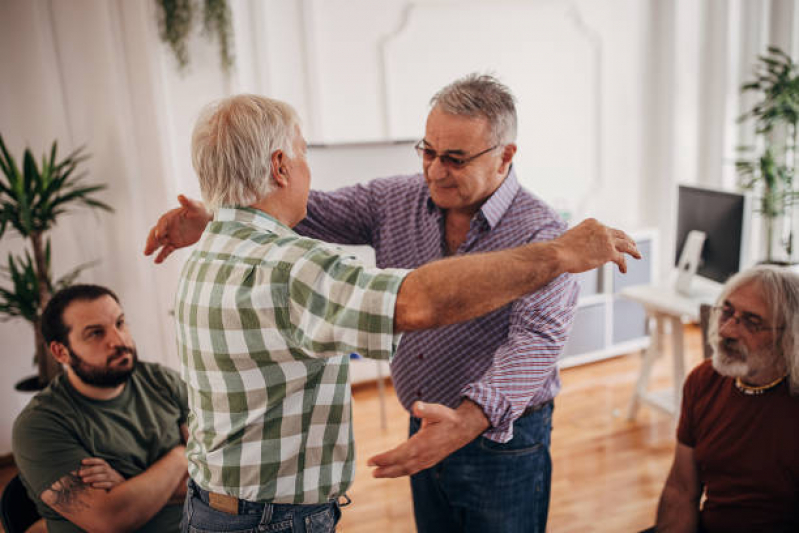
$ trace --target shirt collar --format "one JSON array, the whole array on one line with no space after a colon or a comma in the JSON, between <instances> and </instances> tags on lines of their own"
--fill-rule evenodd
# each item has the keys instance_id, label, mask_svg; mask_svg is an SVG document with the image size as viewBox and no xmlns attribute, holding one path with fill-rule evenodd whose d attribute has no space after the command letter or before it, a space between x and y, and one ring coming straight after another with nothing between
<instances>
[{"instance_id":1,"label":"shirt collar","mask_svg":"<svg viewBox=\"0 0 799 533\"><path fill-rule=\"evenodd\" d=\"M214 222L236 222L256 227L263 230L282 235L294 232L293 230L270 215L260 210L249 207L221 207L217 211L214 217Z\"/></svg>"},{"instance_id":2,"label":"shirt collar","mask_svg":"<svg viewBox=\"0 0 799 533\"><path fill-rule=\"evenodd\" d=\"M486 222L491 229L500 221L507 211L520 188L513 166L512 166L508 175L497 190L493 193L481 207L478 213ZM430 213L440 209L435 204L427 191L427 208Z\"/></svg>"}]
</instances>

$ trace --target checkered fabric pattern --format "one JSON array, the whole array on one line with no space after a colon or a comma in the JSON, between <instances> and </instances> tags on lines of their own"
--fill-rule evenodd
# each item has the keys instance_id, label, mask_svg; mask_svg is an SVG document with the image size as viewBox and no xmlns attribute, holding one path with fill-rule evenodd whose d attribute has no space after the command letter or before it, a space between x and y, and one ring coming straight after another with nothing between
<instances>
[{"instance_id":1,"label":"checkered fabric pattern","mask_svg":"<svg viewBox=\"0 0 799 533\"><path fill-rule=\"evenodd\" d=\"M441 328L405 333L391 365L392 378L401 403L408 409L418 400L456 407L467 397L482 407L492 426L483 436L498 442L506 442L513 437L513 423L528 407L542 404L554 398L560 388L557 361L572 324L578 296L578 285L574 276L564 274L541 289L478 319ZM298 233L331 242L346 244L367 244L374 247L378 267L415 268L448 255L444 233L445 213L432 202L423 175L387 177L330 192L311 191L307 218L295 228ZM520 186L514 171L510 174L473 217L466 239L454 255L492 251L555 238L564 232L567 226L550 207Z\"/></svg>"},{"instance_id":2,"label":"checkered fabric pattern","mask_svg":"<svg viewBox=\"0 0 799 533\"><path fill-rule=\"evenodd\" d=\"M176 298L177 337L183 378L188 384L190 410L188 443L189 475L205 490L232 495L246 500L298 504L319 504L342 495L352 482L354 463L349 376L349 354L354 351L371 358L390 359L400 338L392 331L396 294L407 271L369 269L326 244L300 236L262 212L249 208L221 208L183 269Z\"/></svg>"}]
</instances>

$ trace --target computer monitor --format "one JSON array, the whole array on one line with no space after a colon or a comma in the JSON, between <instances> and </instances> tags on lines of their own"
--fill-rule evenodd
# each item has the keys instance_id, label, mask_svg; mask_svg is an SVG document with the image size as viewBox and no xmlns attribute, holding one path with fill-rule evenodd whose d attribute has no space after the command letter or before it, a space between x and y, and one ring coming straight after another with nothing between
<instances>
[{"instance_id":1,"label":"computer monitor","mask_svg":"<svg viewBox=\"0 0 799 533\"><path fill-rule=\"evenodd\" d=\"M749 195L705 188L679 185L676 251L676 263L685 269L693 267L699 276L723 284L731 276L747 266L749 258L750 223L752 218L751 199ZM700 259L693 265L687 265L685 256L681 257L687 243L689 249L693 246L701 247ZM692 231L702 232L705 237L703 246L698 234L688 238Z\"/></svg>"}]
</instances>

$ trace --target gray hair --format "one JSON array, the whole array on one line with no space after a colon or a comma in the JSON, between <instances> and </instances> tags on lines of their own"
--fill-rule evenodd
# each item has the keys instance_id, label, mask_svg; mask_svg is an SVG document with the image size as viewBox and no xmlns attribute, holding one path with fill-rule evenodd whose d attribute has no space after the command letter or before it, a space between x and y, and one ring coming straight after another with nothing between
<instances>
[{"instance_id":1,"label":"gray hair","mask_svg":"<svg viewBox=\"0 0 799 533\"><path fill-rule=\"evenodd\" d=\"M774 347L785 360L792 395L799 395L799 330L799 275L786 268L770 265L760 265L741 272L730 278L725 285L717 301L717 305L721 305L733 292L746 285L757 284L764 301L770 308L775 345ZM718 338L718 320L711 320L709 326L709 338Z\"/></svg>"},{"instance_id":2,"label":"gray hair","mask_svg":"<svg viewBox=\"0 0 799 533\"><path fill-rule=\"evenodd\" d=\"M253 204L272 192L274 184L271 174L271 155L279 149L290 158L294 156L292 146L299 124L298 114L291 106L283 102L255 95L242 94L226 98L211 104L203 109L194 127L192 138L192 161L199 180L202 197L207 207L213 211L222 206L244 206Z\"/></svg>"},{"instance_id":3,"label":"gray hair","mask_svg":"<svg viewBox=\"0 0 799 533\"><path fill-rule=\"evenodd\" d=\"M517 131L517 117L515 105L515 98L507 87L492 76L472 73L446 86L433 96L430 102L432 109L437 107L448 113L461 116L476 117L485 117L489 122L494 142L501 144L515 143Z\"/></svg>"}]
</instances>

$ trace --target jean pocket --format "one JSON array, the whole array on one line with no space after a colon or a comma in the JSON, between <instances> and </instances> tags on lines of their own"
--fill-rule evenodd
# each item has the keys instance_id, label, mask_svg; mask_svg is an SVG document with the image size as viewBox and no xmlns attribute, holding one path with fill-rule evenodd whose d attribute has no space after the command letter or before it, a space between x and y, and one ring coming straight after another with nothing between
<instances>
[{"instance_id":1,"label":"jean pocket","mask_svg":"<svg viewBox=\"0 0 799 533\"><path fill-rule=\"evenodd\" d=\"M305 521L306 533L331 533L335 531L335 520L333 514L333 508L331 507L305 517Z\"/></svg>"},{"instance_id":2,"label":"jean pocket","mask_svg":"<svg viewBox=\"0 0 799 533\"><path fill-rule=\"evenodd\" d=\"M507 443L499 443L481 436L479 443L480 450L493 454L507 456L515 456L526 455L536 453L546 449L542 443L535 443L521 446L513 443L513 440Z\"/></svg>"}]
</instances>

